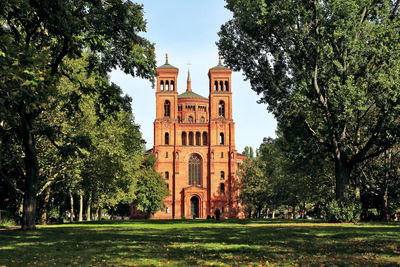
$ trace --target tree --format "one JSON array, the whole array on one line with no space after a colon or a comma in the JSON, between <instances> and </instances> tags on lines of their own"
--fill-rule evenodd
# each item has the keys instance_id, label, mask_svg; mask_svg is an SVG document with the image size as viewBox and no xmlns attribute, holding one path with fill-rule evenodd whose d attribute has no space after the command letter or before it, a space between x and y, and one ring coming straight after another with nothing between
<instances>
[{"instance_id":1,"label":"tree","mask_svg":"<svg viewBox=\"0 0 400 267\"><path fill-rule=\"evenodd\" d=\"M139 211L144 212L148 217L164 207L163 201L170 193L167 184L163 178L155 169L155 163L156 159L154 153L146 156L142 165L143 165L140 171L137 172L137 181L135 185L134 184L135 190L133 201L129 202L134 204Z\"/></svg>"},{"instance_id":2,"label":"tree","mask_svg":"<svg viewBox=\"0 0 400 267\"><path fill-rule=\"evenodd\" d=\"M63 65L66 58L81 58L84 51L89 56L88 72L95 71L102 77L117 66L127 73L154 81L155 70L154 47L149 41L139 36L138 33L145 31L142 6L128 1L117 0L103 1L86 1L18 0L16 1L2 1L0 16L1 27L0 32L0 117L5 118L2 127L16 130L21 141L24 155L25 172L24 209L21 228L25 230L35 229L36 196L38 189L38 175L39 169L36 149L38 117L48 106L50 100L58 97L57 85L62 76L69 76L72 70ZM104 112L120 107L121 99L116 85L105 83L100 80L96 83L96 89L101 95L97 110ZM87 93L95 88L80 88Z\"/></svg>"},{"instance_id":3,"label":"tree","mask_svg":"<svg viewBox=\"0 0 400 267\"><path fill-rule=\"evenodd\" d=\"M247 158L240 166L239 174L240 182L240 189L239 198L244 206L246 207L249 218L254 217L261 217L261 215L265 210L268 205L270 197L270 189L269 182L268 178L264 176L257 159Z\"/></svg>"},{"instance_id":4,"label":"tree","mask_svg":"<svg viewBox=\"0 0 400 267\"><path fill-rule=\"evenodd\" d=\"M323 1L273 1L227 0L227 8L233 12L233 18L220 28L218 47L227 64L235 70L243 70L244 74L250 81L253 90L262 95L260 102L268 104L268 109L276 116L279 125L287 131L307 133L307 141L295 140L304 144L315 144L323 157L327 156L335 164L336 199L341 200L348 194L351 175L352 171L363 162L379 155L397 142L400 135L399 119L400 111L400 46L398 29L400 25L398 10L400 1L345 0ZM302 128L292 129L301 122Z\"/></svg>"},{"instance_id":5,"label":"tree","mask_svg":"<svg viewBox=\"0 0 400 267\"><path fill-rule=\"evenodd\" d=\"M56 153L49 153L51 144L44 137L38 140L38 147L43 147L43 151L38 155L41 169L51 169L53 174L40 172L41 183L47 185L49 190L52 184L62 182L64 190L56 193L63 194L66 198L65 191L72 197L79 196L79 220L82 220L84 215L83 206L87 206L86 217L90 221L91 207L95 206L98 210L111 207L128 198L132 199L134 192L130 190L135 181L135 172L139 169L143 156L142 152L144 143L138 126L134 122L129 102L122 104L119 111L117 110L106 116L108 114L98 114L96 104L100 102L102 96L98 93L94 92L89 95L85 95L79 90L79 85L86 87L95 86L95 82L102 77L95 78L96 72L89 76L86 71L87 65L87 56L80 59L64 61L73 71L69 78L63 76L59 85L60 99L54 103L54 109L44 111L39 118L55 129L50 137L55 147ZM68 109L71 96L78 96L80 100L73 104L74 113ZM109 83L108 77L103 77L104 83ZM122 90L115 88L118 94L122 95ZM43 162L42 158L50 160ZM46 195L50 192L46 189ZM69 205L73 208L73 202Z\"/></svg>"}]
</instances>

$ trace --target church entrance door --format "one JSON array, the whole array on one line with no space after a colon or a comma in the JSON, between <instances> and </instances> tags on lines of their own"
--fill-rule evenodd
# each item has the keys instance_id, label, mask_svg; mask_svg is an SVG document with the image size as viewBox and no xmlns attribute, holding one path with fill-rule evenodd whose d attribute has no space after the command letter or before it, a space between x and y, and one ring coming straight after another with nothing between
<instances>
[{"instance_id":1,"label":"church entrance door","mask_svg":"<svg viewBox=\"0 0 400 267\"><path fill-rule=\"evenodd\" d=\"M199 198L197 196L193 196L191 199L191 218L198 218L199 216Z\"/></svg>"}]
</instances>

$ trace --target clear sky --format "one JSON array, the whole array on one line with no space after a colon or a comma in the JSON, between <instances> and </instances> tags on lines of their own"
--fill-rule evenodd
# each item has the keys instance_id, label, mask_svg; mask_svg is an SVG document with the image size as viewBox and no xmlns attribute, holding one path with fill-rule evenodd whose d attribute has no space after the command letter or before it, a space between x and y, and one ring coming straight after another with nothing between
<instances>
[{"instance_id":1,"label":"clear sky","mask_svg":"<svg viewBox=\"0 0 400 267\"><path fill-rule=\"evenodd\" d=\"M141 34L155 44L157 61L157 67L165 63L165 53L169 54L169 63L179 69L178 82L177 86L179 94L185 92L188 67L190 69L193 91L205 97L209 95L208 80L208 70L218 64L218 51L216 43L220 26L232 17L231 12L224 8L225 2L220 0L134 0L133 1L144 5L145 18L147 22L147 32ZM238 152L242 152L245 146L251 146L255 149L259 147L264 137L275 137L276 121L267 111L265 105L255 103L259 98L255 92L251 90L249 81L244 81L244 77L241 73L233 72L232 77L233 109L233 117L235 124L236 136L236 148ZM111 80L122 88L124 92L133 98L133 111L136 123L140 125L143 136L147 143L146 148L153 148L153 124L155 117L155 92L150 82L137 78L133 78L118 70L111 73Z\"/></svg>"}]
</instances>

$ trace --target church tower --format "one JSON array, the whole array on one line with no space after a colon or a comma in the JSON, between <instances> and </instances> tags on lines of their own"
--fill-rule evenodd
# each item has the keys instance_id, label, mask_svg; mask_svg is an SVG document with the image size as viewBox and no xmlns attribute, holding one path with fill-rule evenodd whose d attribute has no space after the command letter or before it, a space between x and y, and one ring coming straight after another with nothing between
<instances>
[{"instance_id":1,"label":"church tower","mask_svg":"<svg viewBox=\"0 0 400 267\"><path fill-rule=\"evenodd\" d=\"M177 120L177 85L178 69L168 63L168 54L166 54L166 63L156 69L158 75L157 80L156 103L156 119L154 123L154 146L169 146L174 145L175 140L174 125Z\"/></svg>"},{"instance_id":2,"label":"church tower","mask_svg":"<svg viewBox=\"0 0 400 267\"><path fill-rule=\"evenodd\" d=\"M210 117L210 123L209 127L210 137L210 167L212 171L210 173L210 180L215 182L210 184L213 187L221 187L220 181L224 180L224 186L226 189L225 199L228 203L227 208L232 207L232 202L234 197L232 191L234 182L233 178L236 173L236 157L234 133L234 124L232 116L232 103L231 80L232 70L222 65L221 60L220 56L218 65L210 69L208 73L209 79L209 89L210 93L209 97ZM232 210L225 210L228 214L232 212ZM225 179L221 179L224 174Z\"/></svg>"}]
</instances>

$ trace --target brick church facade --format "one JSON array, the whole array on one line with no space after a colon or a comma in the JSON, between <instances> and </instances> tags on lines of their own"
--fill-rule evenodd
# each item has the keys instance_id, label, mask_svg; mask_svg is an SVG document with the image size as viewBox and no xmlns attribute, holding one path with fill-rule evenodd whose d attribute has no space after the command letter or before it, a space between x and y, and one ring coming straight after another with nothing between
<instances>
[{"instance_id":1,"label":"brick church facade","mask_svg":"<svg viewBox=\"0 0 400 267\"><path fill-rule=\"evenodd\" d=\"M209 70L209 97L206 98L195 93L191 87L190 73L188 72L186 92L179 94L177 81L179 69L169 64L166 55L166 63L157 68L156 115L154 123L154 145L152 153L156 156L156 170L164 177L170 191L170 196L164 200L165 209L154 214L154 219L205 218L209 215L214 217L216 209L220 210L222 218L244 218L236 197L238 193L235 184L237 177L238 164L246 158L235 151L235 124L232 118L232 93L231 78L232 70L222 65L220 59L218 65Z\"/></svg>"}]
</instances>

